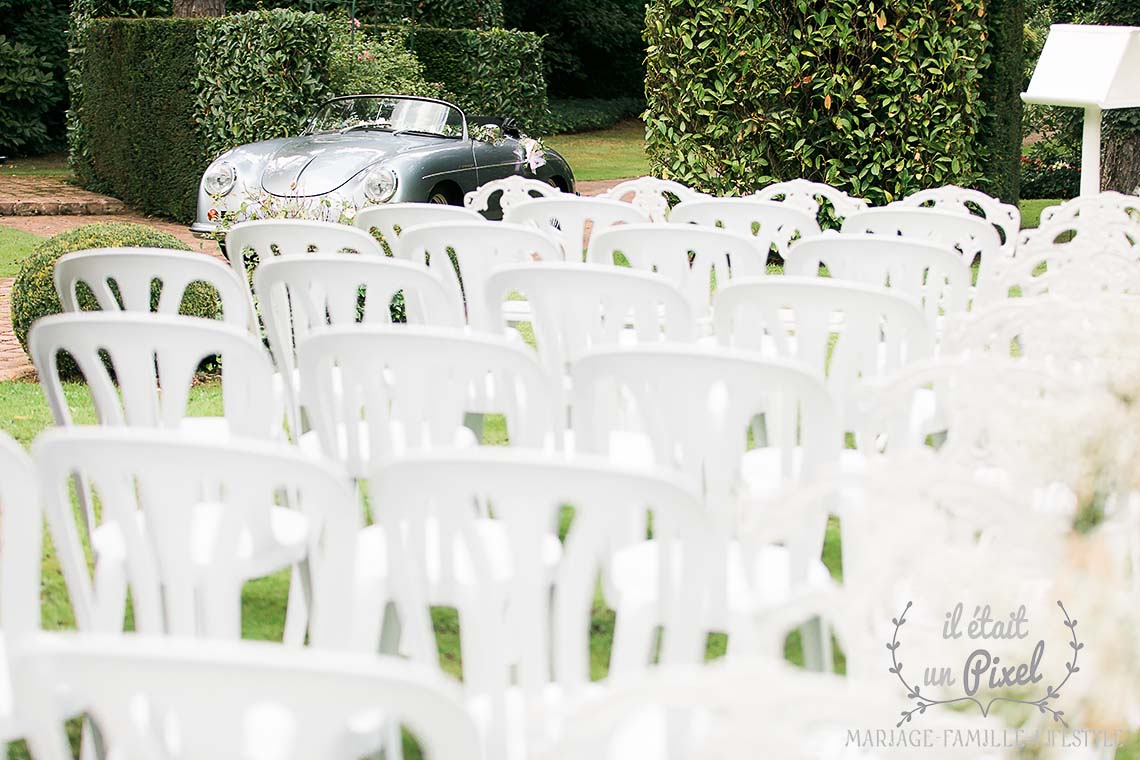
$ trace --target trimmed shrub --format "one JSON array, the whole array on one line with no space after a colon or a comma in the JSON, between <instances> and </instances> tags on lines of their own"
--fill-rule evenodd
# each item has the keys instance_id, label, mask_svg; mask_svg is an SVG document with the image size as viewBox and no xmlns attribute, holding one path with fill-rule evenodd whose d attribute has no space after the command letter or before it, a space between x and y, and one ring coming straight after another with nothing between
<instances>
[{"instance_id":1,"label":"trimmed shrub","mask_svg":"<svg viewBox=\"0 0 1140 760\"><path fill-rule=\"evenodd\" d=\"M11 315L14 332L22 347L27 351L27 334L32 324L41 317L59 313L63 310L54 287L53 277L55 264L65 254L76 251L104 247L151 247L190 250L188 246L169 234L144 225L125 223L99 223L83 226L55 236L41 243L22 264L12 287L11 298ZM183 314L214 319L220 313L216 292L204 283L195 283L188 288L180 310ZM97 310L98 306L93 294L85 287L79 286L79 306L85 310ZM79 370L69 358L60 362L61 373L74 376ZM160 290L156 284L152 292L152 309L157 308Z\"/></svg>"},{"instance_id":2,"label":"trimmed shrub","mask_svg":"<svg viewBox=\"0 0 1140 760\"><path fill-rule=\"evenodd\" d=\"M331 95L328 52L332 43L330 26L321 14L274 10L227 16L203 25L199 35L197 53L197 83L198 130L208 156L212 156L237 145L298 133L317 105Z\"/></svg>"},{"instance_id":3,"label":"trimmed shrub","mask_svg":"<svg viewBox=\"0 0 1140 760\"><path fill-rule=\"evenodd\" d=\"M989 63L982 76L980 94L986 112L980 126L978 140L985 148L982 170L985 190L1009 203L1016 204L1019 198L1021 163L1023 105L1020 97L1023 87L1025 42L1024 37L1025 22L1023 0L988 0L985 7L986 40Z\"/></svg>"},{"instance_id":4,"label":"trimmed shrub","mask_svg":"<svg viewBox=\"0 0 1140 760\"><path fill-rule=\"evenodd\" d=\"M413 18L428 26L455 29L490 29L503 26L504 16L502 0L423 0L417 4L417 9Z\"/></svg>"},{"instance_id":5,"label":"trimmed shrub","mask_svg":"<svg viewBox=\"0 0 1140 760\"><path fill-rule=\"evenodd\" d=\"M825 182L880 204L924 188L950 183L972 186L979 182L986 157L976 138L984 109L979 96L981 72L986 65L980 0L945 3L928 0L873 1L847 0L730 0L713 4L698 0L651 0L647 14L647 152L656 173L714 193L746 193L777 180L801 177Z\"/></svg>"},{"instance_id":6,"label":"trimmed shrub","mask_svg":"<svg viewBox=\"0 0 1140 760\"><path fill-rule=\"evenodd\" d=\"M566 100L550 100L550 115L546 131L551 134L562 134L604 129L611 127L625 119L638 117L644 109L644 101L637 98L622 98L608 99L585 98Z\"/></svg>"},{"instance_id":7,"label":"trimmed shrub","mask_svg":"<svg viewBox=\"0 0 1140 760\"><path fill-rule=\"evenodd\" d=\"M241 13L266 9L281 8L305 11L355 13L356 17L373 23L394 24L412 20L428 26L443 28L457 28L486 29L503 26L503 0L227 0L226 7L228 13Z\"/></svg>"},{"instance_id":8,"label":"trimmed shrub","mask_svg":"<svg viewBox=\"0 0 1140 760\"><path fill-rule=\"evenodd\" d=\"M442 29L414 26L409 39L411 47L423 65L426 79L441 83L452 94L459 105L470 113L507 115L516 118L522 127L534 130L544 124L548 115L546 87L542 71L542 38L530 33L499 29L484 31L457 29Z\"/></svg>"},{"instance_id":9,"label":"trimmed shrub","mask_svg":"<svg viewBox=\"0 0 1140 760\"><path fill-rule=\"evenodd\" d=\"M0 153L26 155L42 151L50 142L44 119L54 103L54 84L51 65L31 47L20 42L12 42L0 34Z\"/></svg>"},{"instance_id":10,"label":"trimmed shrub","mask_svg":"<svg viewBox=\"0 0 1140 760\"><path fill-rule=\"evenodd\" d=\"M428 82L424 76L422 65L408 46L409 28L398 28L374 32L361 27L359 21L342 14L331 16L332 42L330 65L331 90L336 95L348 95L378 93L406 94L430 97L443 97L442 84Z\"/></svg>"},{"instance_id":11,"label":"trimmed shrub","mask_svg":"<svg viewBox=\"0 0 1140 760\"><path fill-rule=\"evenodd\" d=\"M85 160L97 187L105 189L143 211L183 219L194 217L197 188L208 155L193 125L197 115L196 92L198 33L211 21L195 19L156 19L143 21L116 19L94 21L88 30L81 77L85 94L92 100L82 111Z\"/></svg>"}]
</instances>

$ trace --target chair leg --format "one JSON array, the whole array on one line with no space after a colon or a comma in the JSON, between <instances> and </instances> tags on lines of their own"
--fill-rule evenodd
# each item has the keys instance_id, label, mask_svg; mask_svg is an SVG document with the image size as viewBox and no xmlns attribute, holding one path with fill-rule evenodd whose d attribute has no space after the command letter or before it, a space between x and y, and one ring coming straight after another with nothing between
<instances>
[{"instance_id":1,"label":"chair leg","mask_svg":"<svg viewBox=\"0 0 1140 760\"><path fill-rule=\"evenodd\" d=\"M647 666L650 662L655 641L655 632L658 625L655 613L656 605L646 605L641 607L630 609L620 608L616 617L608 673L610 677L617 675L637 672Z\"/></svg>"},{"instance_id":2,"label":"chair leg","mask_svg":"<svg viewBox=\"0 0 1140 760\"><path fill-rule=\"evenodd\" d=\"M821 618L817 617L803 625L800 629L805 668L812 671L829 672L833 669L833 656L830 630Z\"/></svg>"},{"instance_id":3,"label":"chair leg","mask_svg":"<svg viewBox=\"0 0 1140 760\"><path fill-rule=\"evenodd\" d=\"M304 644L309 622L309 609L311 598L311 591L306 572L301 569L300 565L294 565L291 572L283 640L284 644L299 646Z\"/></svg>"}]
</instances>

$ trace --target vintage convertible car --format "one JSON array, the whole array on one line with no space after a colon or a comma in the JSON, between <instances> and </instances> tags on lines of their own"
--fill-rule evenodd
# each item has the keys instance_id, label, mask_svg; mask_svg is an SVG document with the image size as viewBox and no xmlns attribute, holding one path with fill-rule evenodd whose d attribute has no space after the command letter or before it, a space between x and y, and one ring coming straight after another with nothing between
<instances>
[{"instance_id":1,"label":"vintage convertible car","mask_svg":"<svg viewBox=\"0 0 1140 760\"><path fill-rule=\"evenodd\" d=\"M190 230L203 236L214 233L222 214L241 215L260 204L283 203L301 204L330 216L345 208L358 208L381 203L410 201L462 205L464 195L484 183L516 174L543 180L569 193L575 188L573 173L563 157L521 134L509 118L467 116L454 104L430 98L389 95L336 97L319 107L300 136L270 140L238 146L217 157L204 173L199 187L197 217Z\"/></svg>"}]
</instances>

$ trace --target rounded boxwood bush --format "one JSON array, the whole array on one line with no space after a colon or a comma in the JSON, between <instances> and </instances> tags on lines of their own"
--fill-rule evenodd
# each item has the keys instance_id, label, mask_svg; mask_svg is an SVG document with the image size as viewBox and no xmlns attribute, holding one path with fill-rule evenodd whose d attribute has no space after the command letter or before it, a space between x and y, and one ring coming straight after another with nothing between
<instances>
[{"instance_id":1,"label":"rounded boxwood bush","mask_svg":"<svg viewBox=\"0 0 1140 760\"><path fill-rule=\"evenodd\" d=\"M54 288L53 276L55 264L65 254L82 250L112 247L143 247L191 250L188 246L170 234L141 224L125 223L98 223L83 226L55 236L41 243L21 265L11 291L11 314L14 331L22 347L27 351L27 338L30 327L39 318L64 311ZM214 319L220 313L217 295L213 288L203 283L194 283L185 292L180 311L184 314ZM82 282L78 289L80 307L85 310L95 310L99 308L93 293ZM67 376L79 372L70 359L61 359L60 371ZM160 290L157 282L152 289L152 309L156 309Z\"/></svg>"}]
</instances>

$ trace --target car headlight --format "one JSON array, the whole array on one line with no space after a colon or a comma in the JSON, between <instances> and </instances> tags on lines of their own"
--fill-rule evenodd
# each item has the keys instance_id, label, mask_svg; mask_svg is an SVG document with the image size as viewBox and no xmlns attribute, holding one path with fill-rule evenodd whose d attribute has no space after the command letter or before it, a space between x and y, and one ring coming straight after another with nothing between
<instances>
[{"instance_id":1,"label":"car headlight","mask_svg":"<svg viewBox=\"0 0 1140 760\"><path fill-rule=\"evenodd\" d=\"M224 196L232 190L236 182L236 172L232 165L225 162L216 162L208 168L203 177L203 188L209 196Z\"/></svg>"},{"instance_id":2,"label":"car headlight","mask_svg":"<svg viewBox=\"0 0 1140 760\"><path fill-rule=\"evenodd\" d=\"M397 176L393 170L386 168L376 168L369 171L365 176L363 182L363 191L366 198L370 201L377 203L384 203L390 200L395 194L398 183Z\"/></svg>"}]
</instances>

